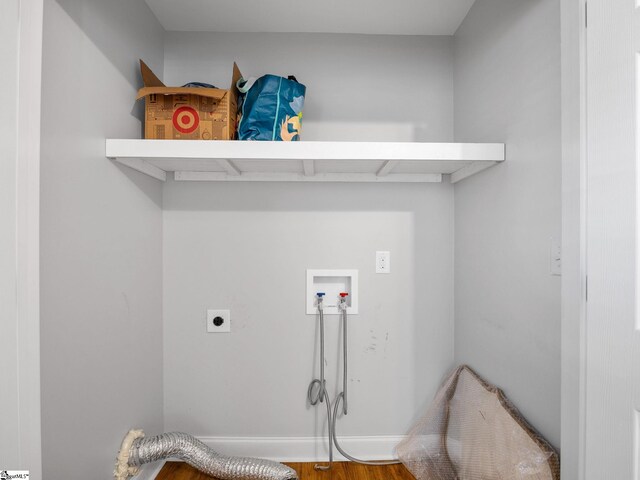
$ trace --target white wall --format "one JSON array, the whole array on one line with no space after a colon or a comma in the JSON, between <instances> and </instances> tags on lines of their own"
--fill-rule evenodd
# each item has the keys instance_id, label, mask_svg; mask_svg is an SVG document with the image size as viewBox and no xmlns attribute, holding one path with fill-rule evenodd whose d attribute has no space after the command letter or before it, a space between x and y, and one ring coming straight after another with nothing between
<instances>
[{"instance_id":1,"label":"white wall","mask_svg":"<svg viewBox=\"0 0 640 480\"><path fill-rule=\"evenodd\" d=\"M165 192L164 232L165 419L167 430L184 430L206 436L312 436L321 432L324 410L310 411L305 399L307 385L316 373L316 317L305 315L305 269L310 268L357 268L360 273L360 314L352 318L349 343L350 348L351 414L340 423L341 435L388 435L404 433L433 393L443 373L451 366L453 340L452 307L452 193L449 185L416 185L270 184L242 183L210 185L169 183ZM327 372L332 396L339 380L337 361L337 318L327 320ZM230 335L205 334L206 308L231 308L233 329ZM375 275L374 263L376 249L392 251L392 274Z\"/></svg>"},{"instance_id":2,"label":"white wall","mask_svg":"<svg viewBox=\"0 0 640 480\"><path fill-rule=\"evenodd\" d=\"M452 37L379 36L327 34L249 34L168 32L165 37L165 80L168 85L181 85L190 81L204 81L226 89L230 85L233 61L236 61L245 77L260 76L267 73L282 75L294 74L308 88L305 101L302 139L311 140L322 134L324 139L370 139L361 124L370 124L378 133L379 125L383 125L379 140L447 141L453 138ZM398 132L406 136L397 139Z\"/></svg>"},{"instance_id":3,"label":"white wall","mask_svg":"<svg viewBox=\"0 0 640 480\"><path fill-rule=\"evenodd\" d=\"M0 75L0 90L8 101L0 111L0 221L2 225L0 229L0 307L0 337L10 341L3 341L3 365L0 369L0 383L3 392L0 396L0 422L3 432L0 436L0 464L5 468L13 468L18 466L20 459L20 441L18 381L17 306L16 301L17 289L16 266L16 193L17 128L18 54L19 0L11 0L0 3L0 63L9 75Z\"/></svg>"},{"instance_id":4,"label":"white wall","mask_svg":"<svg viewBox=\"0 0 640 480\"><path fill-rule=\"evenodd\" d=\"M340 435L366 435L403 434L433 395L453 359L453 187L448 184L417 185L202 183L168 182L164 192L164 371L166 428L186 430L202 436L314 436L323 432L324 409L310 409L306 402L306 387L316 373L316 319L305 314L305 270L309 268L355 268L360 270L360 314L352 320L350 333L350 414L339 424ZM407 126L422 139L450 140L452 136L452 59L450 38L416 38L310 35L234 35L169 33L166 37L165 80L173 85L196 79L222 85L229 81L231 64L235 58L246 75L268 72L293 73L308 87L305 120L344 139L367 134L366 130L341 132L334 126L343 122L389 124L386 140L407 132ZM230 335L205 334L206 308L231 308L233 330ZM336 319L328 320L327 374L332 395L338 383ZM374 274L375 250L392 251L392 273L387 276ZM359 86L351 95L347 86Z\"/></svg>"},{"instance_id":5,"label":"white wall","mask_svg":"<svg viewBox=\"0 0 640 480\"><path fill-rule=\"evenodd\" d=\"M528 419L556 446L560 446L560 277L551 276L549 264L550 238L561 234L560 89L560 13L558 0L513 1L509 0L477 0L455 36L455 141L499 141L507 143L507 163L458 183L455 193L455 361L467 363L504 390Z\"/></svg>"},{"instance_id":6,"label":"white wall","mask_svg":"<svg viewBox=\"0 0 640 480\"><path fill-rule=\"evenodd\" d=\"M134 105L135 93L140 84L137 61L140 56L162 72L162 31L143 1L49 0L45 3L41 210L42 270L42 390L44 478L53 480L73 478L111 478L114 460L123 436L130 427L141 427L153 434L162 430L162 242L161 185L155 180L109 162L104 156L104 138L140 136L139 106Z\"/></svg>"}]
</instances>

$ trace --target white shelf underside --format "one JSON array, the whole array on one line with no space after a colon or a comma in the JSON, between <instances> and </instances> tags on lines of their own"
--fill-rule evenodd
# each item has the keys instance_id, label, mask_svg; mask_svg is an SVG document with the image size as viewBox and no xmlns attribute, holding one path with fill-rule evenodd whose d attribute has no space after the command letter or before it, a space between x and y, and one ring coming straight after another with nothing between
<instances>
[{"instance_id":1,"label":"white shelf underside","mask_svg":"<svg viewBox=\"0 0 640 480\"><path fill-rule=\"evenodd\" d=\"M455 183L505 160L505 144L384 142L274 142L106 139L106 157L165 182L167 172L173 172L176 181L292 181L315 182L442 182L442 175L451 175L451 182Z\"/></svg>"}]
</instances>

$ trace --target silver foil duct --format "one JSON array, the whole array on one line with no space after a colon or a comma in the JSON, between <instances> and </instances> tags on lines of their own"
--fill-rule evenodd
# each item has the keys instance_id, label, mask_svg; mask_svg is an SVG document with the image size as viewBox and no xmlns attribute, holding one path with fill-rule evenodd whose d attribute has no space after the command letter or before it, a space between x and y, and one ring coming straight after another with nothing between
<instances>
[{"instance_id":1,"label":"silver foil duct","mask_svg":"<svg viewBox=\"0 0 640 480\"><path fill-rule=\"evenodd\" d=\"M141 465L169 458L178 458L204 473L221 480L294 480L298 478L296 471L289 467L277 462L267 460L243 457L236 457L221 455L194 437L184 433L167 433L152 437L137 437L132 442L128 454L128 465L133 473Z\"/></svg>"}]
</instances>

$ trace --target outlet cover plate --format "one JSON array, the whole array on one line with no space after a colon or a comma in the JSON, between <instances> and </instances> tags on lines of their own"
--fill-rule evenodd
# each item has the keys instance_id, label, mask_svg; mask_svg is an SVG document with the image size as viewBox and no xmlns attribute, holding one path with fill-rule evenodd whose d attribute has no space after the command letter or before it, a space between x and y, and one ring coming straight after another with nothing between
<instances>
[{"instance_id":1,"label":"outlet cover plate","mask_svg":"<svg viewBox=\"0 0 640 480\"><path fill-rule=\"evenodd\" d=\"M218 309L208 309L207 312L207 333L230 333L231 329L231 323L230 310ZM213 322L218 317L222 319L222 324L218 326Z\"/></svg>"},{"instance_id":2,"label":"outlet cover plate","mask_svg":"<svg viewBox=\"0 0 640 480\"><path fill-rule=\"evenodd\" d=\"M390 259L390 251L376 251L376 274L389 274L391 270Z\"/></svg>"}]
</instances>

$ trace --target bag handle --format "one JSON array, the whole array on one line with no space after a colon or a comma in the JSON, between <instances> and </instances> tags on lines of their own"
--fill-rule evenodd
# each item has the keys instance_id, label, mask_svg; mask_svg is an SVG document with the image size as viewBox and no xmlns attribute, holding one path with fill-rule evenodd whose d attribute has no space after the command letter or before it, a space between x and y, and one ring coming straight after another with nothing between
<instances>
[{"instance_id":1,"label":"bag handle","mask_svg":"<svg viewBox=\"0 0 640 480\"><path fill-rule=\"evenodd\" d=\"M236 86L239 92L245 94L250 90L257 80L257 77L251 77L246 80L243 78L241 78L237 81ZM287 80L293 81L299 83L294 75L289 75Z\"/></svg>"},{"instance_id":2,"label":"bag handle","mask_svg":"<svg viewBox=\"0 0 640 480\"><path fill-rule=\"evenodd\" d=\"M237 81L236 86L239 92L244 94L248 92L255 83L258 80L254 77L250 77L250 78L246 80L243 78L241 78Z\"/></svg>"}]
</instances>

